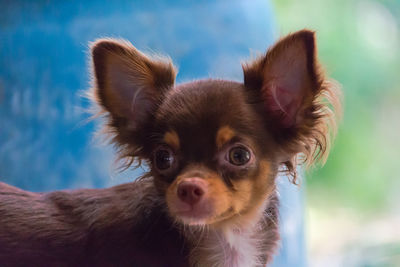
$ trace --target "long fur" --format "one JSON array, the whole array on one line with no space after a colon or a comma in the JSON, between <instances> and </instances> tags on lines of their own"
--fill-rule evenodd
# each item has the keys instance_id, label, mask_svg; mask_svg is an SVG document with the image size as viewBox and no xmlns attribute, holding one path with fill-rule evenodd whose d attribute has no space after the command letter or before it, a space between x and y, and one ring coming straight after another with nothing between
<instances>
[{"instance_id":1,"label":"long fur","mask_svg":"<svg viewBox=\"0 0 400 267\"><path fill-rule=\"evenodd\" d=\"M33 193L0 183L0 265L9 266L114 266L264 266L271 263L279 242L278 211L279 203L275 179L282 168L293 177L292 182L297 184L296 169L298 164L312 165L326 160L333 136L336 132L336 120L341 115L340 91L336 83L326 78L317 60L314 33L306 29L284 37L264 55L243 65L244 83L211 79L191 82L175 86L176 69L169 59L146 56L127 41L108 39L99 40L91 44L93 77L93 86L88 96L97 107L94 117L102 117L105 122L101 131L116 148L124 169L146 162L150 169L137 181L104 189L87 189L59 191L47 193ZM300 95L294 115L280 106L278 100L271 99L272 91L268 78L270 66L290 67L293 62L298 64L292 70L302 78L282 85L295 87L294 94ZM184 181L199 190L200 201L188 203L178 192ZM241 165L231 161L231 152L247 151L247 161ZM169 165L165 168L157 167L157 152L168 152ZM178 207L191 207L187 211Z\"/></svg>"}]
</instances>

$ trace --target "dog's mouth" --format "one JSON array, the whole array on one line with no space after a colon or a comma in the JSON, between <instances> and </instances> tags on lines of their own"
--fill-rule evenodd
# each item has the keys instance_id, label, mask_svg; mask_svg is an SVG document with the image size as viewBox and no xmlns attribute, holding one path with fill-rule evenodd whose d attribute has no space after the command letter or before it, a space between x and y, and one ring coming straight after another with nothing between
<instances>
[{"instance_id":1,"label":"dog's mouth","mask_svg":"<svg viewBox=\"0 0 400 267\"><path fill-rule=\"evenodd\" d=\"M216 207L216 203L211 199L205 199L203 203L199 203L193 206L187 205L184 203L170 203L169 208L171 215L177 220L182 223L186 225L212 225L230 218L235 214L234 208L231 206L226 209L222 211L218 211Z\"/></svg>"},{"instance_id":2,"label":"dog's mouth","mask_svg":"<svg viewBox=\"0 0 400 267\"><path fill-rule=\"evenodd\" d=\"M215 209L212 200L204 198L198 203L194 204L190 204L177 200L173 202L175 203L170 203L170 210L174 217L185 224L192 225L200 225L207 224L209 220L215 216Z\"/></svg>"}]
</instances>

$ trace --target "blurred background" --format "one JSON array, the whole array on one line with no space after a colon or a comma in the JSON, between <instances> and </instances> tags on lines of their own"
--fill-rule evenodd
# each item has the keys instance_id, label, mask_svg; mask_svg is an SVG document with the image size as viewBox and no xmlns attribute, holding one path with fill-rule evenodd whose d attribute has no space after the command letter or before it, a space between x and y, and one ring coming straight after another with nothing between
<instances>
[{"instance_id":1,"label":"blurred background","mask_svg":"<svg viewBox=\"0 0 400 267\"><path fill-rule=\"evenodd\" d=\"M140 50L170 55L179 67L178 82L208 77L242 80L240 61L257 52L261 52L280 36L304 28L316 29L320 59L328 74L342 84L344 96L344 116L331 154L325 167L307 171L301 189L289 185L285 176L278 179L282 197L282 245L273 266L400 266L400 180L397 176L400 159L400 1L326 0L285 0L155 1L88 1L84 2L39 0L35 1L0 1L0 180L31 191L44 191L71 188L110 186L131 180L144 170L117 173L112 147L102 145L92 134L98 127L100 121L87 121L89 104L81 95L90 85L90 74L88 70L88 42L105 36L129 39Z\"/></svg>"},{"instance_id":2,"label":"blurred background","mask_svg":"<svg viewBox=\"0 0 400 267\"><path fill-rule=\"evenodd\" d=\"M400 266L400 177L399 173L400 161L400 1L396 0L368 1L360 0L301 0L273 0L279 33L286 33L305 27L317 30L319 54L328 74L342 84L344 96L344 118L340 126L336 141L326 165L322 168L311 171L306 174L306 233L310 254L309 259L310 266Z\"/></svg>"}]
</instances>

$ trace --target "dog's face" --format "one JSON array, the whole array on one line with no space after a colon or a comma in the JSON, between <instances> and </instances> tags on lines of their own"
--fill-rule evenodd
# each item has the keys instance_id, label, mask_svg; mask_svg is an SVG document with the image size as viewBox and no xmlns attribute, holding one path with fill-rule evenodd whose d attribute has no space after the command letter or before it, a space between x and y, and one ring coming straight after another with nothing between
<instances>
[{"instance_id":1,"label":"dog's face","mask_svg":"<svg viewBox=\"0 0 400 267\"><path fill-rule=\"evenodd\" d=\"M152 174L156 179L158 188L165 192L168 207L171 214L176 218L188 224L214 224L229 219L233 216L240 214L242 219L249 213L256 212L261 206L273 188L273 183L277 168L274 152L274 143L261 118L256 112L255 103L251 103L243 84L225 81L207 80L179 85L166 95L156 114L155 121L155 138L151 148Z\"/></svg>"},{"instance_id":2,"label":"dog's face","mask_svg":"<svg viewBox=\"0 0 400 267\"><path fill-rule=\"evenodd\" d=\"M263 56L243 66L244 72L244 82L213 80L203 80L174 86L176 72L172 64L167 60L149 58L124 41L106 40L97 41L92 47L94 74L94 97L108 115L108 130L113 134L113 140L120 148L121 156L132 160L136 158L147 161L156 186L165 198L169 212L174 219L185 224L221 225L227 222L241 223L252 220L261 210L275 186L274 180L281 165L285 165L289 171L294 171L296 154L302 153L312 159L316 152L323 153L326 149L328 134L327 118L331 115L327 106L320 102L320 96L331 93L317 67L313 32L300 31L281 40Z\"/></svg>"}]
</instances>

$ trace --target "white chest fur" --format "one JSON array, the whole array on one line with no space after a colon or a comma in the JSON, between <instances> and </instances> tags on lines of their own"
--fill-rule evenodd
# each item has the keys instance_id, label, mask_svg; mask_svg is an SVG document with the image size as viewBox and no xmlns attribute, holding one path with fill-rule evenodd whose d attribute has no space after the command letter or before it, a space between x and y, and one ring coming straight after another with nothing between
<instances>
[{"instance_id":1,"label":"white chest fur","mask_svg":"<svg viewBox=\"0 0 400 267\"><path fill-rule=\"evenodd\" d=\"M197 245L195 245L193 252L191 256L191 261L193 266L243 267L262 266L261 261L262 254L263 252L261 248L262 235L257 235L253 229L246 230L235 228L231 228L224 231L209 230L211 231L204 230L201 234Z\"/></svg>"}]
</instances>

